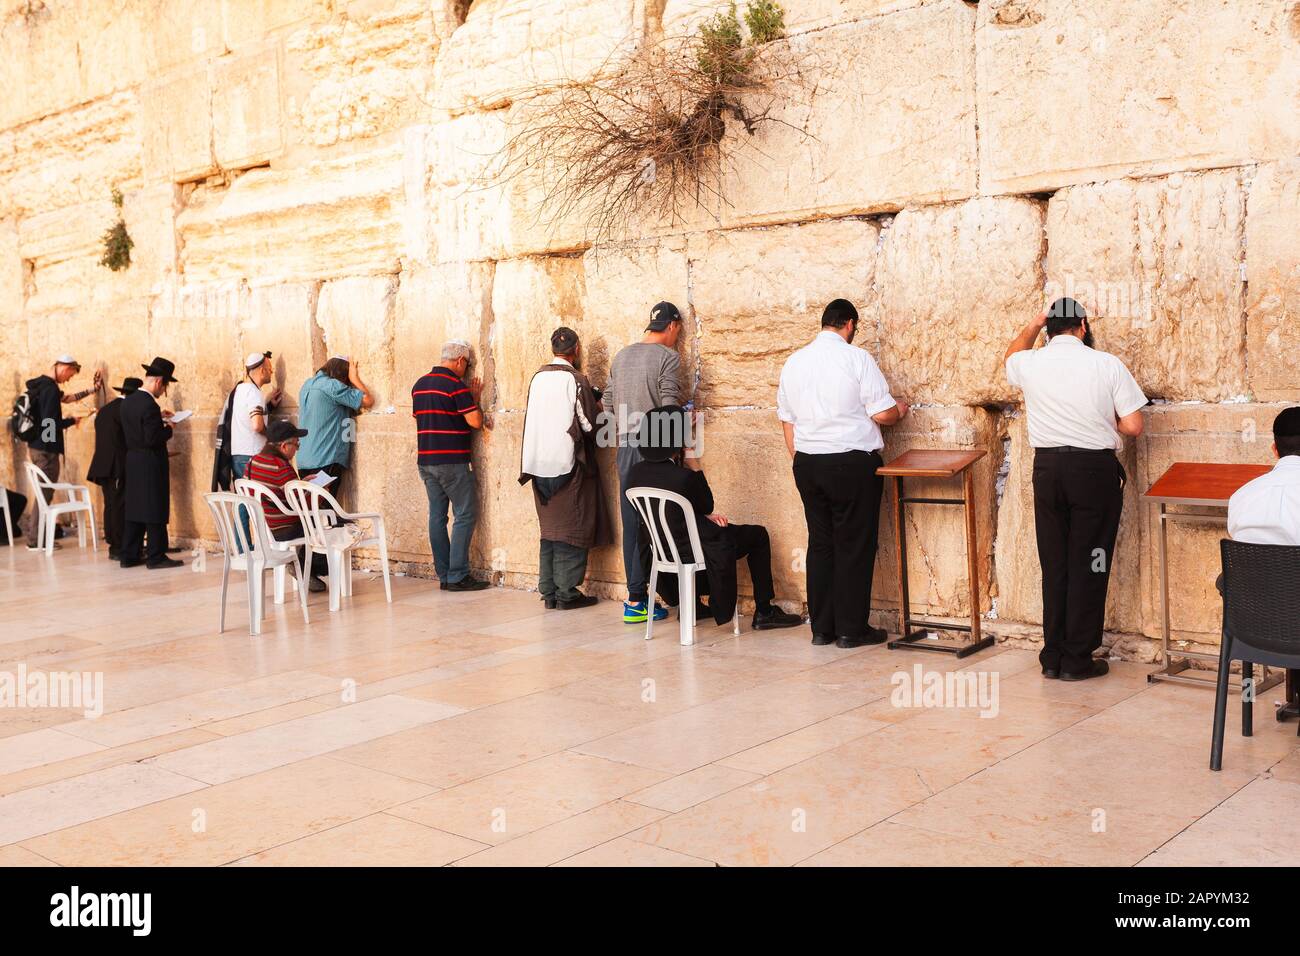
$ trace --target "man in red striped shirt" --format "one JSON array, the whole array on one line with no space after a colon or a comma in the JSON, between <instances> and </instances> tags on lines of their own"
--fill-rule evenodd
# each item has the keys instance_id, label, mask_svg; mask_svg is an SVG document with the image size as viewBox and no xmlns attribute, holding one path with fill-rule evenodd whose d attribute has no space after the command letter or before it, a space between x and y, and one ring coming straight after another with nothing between
<instances>
[{"instance_id":1,"label":"man in red striped shirt","mask_svg":"<svg viewBox=\"0 0 1300 956\"><path fill-rule=\"evenodd\" d=\"M478 590L488 587L488 582L470 577L469 550L477 515L476 484L471 465L471 434L486 425L479 403L483 383L477 377L465 382L473 358L469 342L452 340L443 345L440 363L419 379L412 388L412 406L417 428L419 468L429 502L429 534L436 572L443 590L460 591ZM450 536L447 528L449 506L454 520Z\"/></svg>"},{"instance_id":2,"label":"man in red striped shirt","mask_svg":"<svg viewBox=\"0 0 1300 956\"><path fill-rule=\"evenodd\" d=\"M290 540L304 536L304 531L300 519L290 512L282 488L299 477L292 461L297 452L300 439L308 434L306 430L297 428L292 421L281 420L270 423L266 431L267 439L262 451L250 459L246 467L244 477L258 482L271 489L284 507L284 512L263 498L262 508L268 528L276 540ZM328 574L327 561L324 554L313 554L308 587L311 592L323 591L326 586L321 578ZM299 558L301 562L304 549L299 548Z\"/></svg>"}]
</instances>

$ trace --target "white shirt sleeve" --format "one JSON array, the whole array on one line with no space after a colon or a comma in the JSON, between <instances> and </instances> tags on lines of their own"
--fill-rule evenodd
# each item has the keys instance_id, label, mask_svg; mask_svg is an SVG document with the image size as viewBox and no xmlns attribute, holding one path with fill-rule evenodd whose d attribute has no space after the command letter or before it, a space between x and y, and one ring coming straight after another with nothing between
<instances>
[{"instance_id":1,"label":"white shirt sleeve","mask_svg":"<svg viewBox=\"0 0 1300 956\"><path fill-rule=\"evenodd\" d=\"M1143 408L1149 401L1126 366L1117 359L1114 364L1114 371L1112 385L1112 393L1116 417L1121 418Z\"/></svg>"},{"instance_id":2,"label":"white shirt sleeve","mask_svg":"<svg viewBox=\"0 0 1300 956\"><path fill-rule=\"evenodd\" d=\"M1023 383L1020 376L1020 368L1026 356L1032 355L1032 350L1023 350L1012 354L1006 358L1005 366L1006 376L1011 385L1019 387L1023 387Z\"/></svg>"},{"instance_id":3,"label":"white shirt sleeve","mask_svg":"<svg viewBox=\"0 0 1300 956\"><path fill-rule=\"evenodd\" d=\"M888 384L871 355L864 350L860 350L862 357L862 366L860 388L860 398L869 416L888 411L896 406L897 402L891 395Z\"/></svg>"},{"instance_id":4,"label":"white shirt sleeve","mask_svg":"<svg viewBox=\"0 0 1300 956\"><path fill-rule=\"evenodd\" d=\"M777 400L777 416L780 421L787 423L794 423L795 417L789 403L787 392L787 378L786 367L783 367L779 380Z\"/></svg>"}]
</instances>

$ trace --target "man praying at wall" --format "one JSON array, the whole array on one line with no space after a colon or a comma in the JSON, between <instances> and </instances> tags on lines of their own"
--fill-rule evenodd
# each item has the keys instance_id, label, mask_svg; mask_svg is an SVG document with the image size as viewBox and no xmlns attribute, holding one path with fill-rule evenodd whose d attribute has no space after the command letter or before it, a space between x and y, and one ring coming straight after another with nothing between
<instances>
[{"instance_id":1,"label":"man praying at wall","mask_svg":"<svg viewBox=\"0 0 1300 956\"><path fill-rule=\"evenodd\" d=\"M520 485L532 482L541 535L539 589L547 609L569 610L594 605L598 598L581 593L590 547L612 543L611 529L605 513L596 459L595 428L602 408L600 400L581 370L581 347L577 333L565 326L554 330L549 341L554 358L534 375L530 383L523 433Z\"/></svg>"}]
</instances>

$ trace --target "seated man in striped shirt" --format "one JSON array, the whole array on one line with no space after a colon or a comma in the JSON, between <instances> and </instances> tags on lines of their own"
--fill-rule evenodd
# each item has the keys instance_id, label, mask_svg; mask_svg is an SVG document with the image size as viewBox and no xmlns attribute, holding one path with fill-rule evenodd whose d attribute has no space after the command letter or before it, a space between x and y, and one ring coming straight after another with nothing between
<instances>
[{"instance_id":1,"label":"seated man in striped shirt","mask_svg":"<svg viewBox=\"0 0 1300 956\"><path fill-rule=\"evenodd\" d=\"M477 516L475 477L471 468L471 433L486 426L479 402L483 383L476 377L466 382L473 352L468 342L451 339L442 348L440 362L416 382L412 389L412 407L417 427L419 469L429 502L429 534L435 569L443 591L474 591L488 587L490 583L470 577L469 550ZM449 505L455 521L449 538L447 529Z\"/></svg>"},{"instance_id":2,"label":"seated man in striped shirt","mask_svg":"<svg viewBox=\"0 0 1300 956\"><path fill-rule=\"evenodd\" d=\"M292 461L297 452L300 439L309 433L305 430L297 428L292 421L280 420L270 424L266 431L267 440L261 452L251 458L246 466L245 477L258 482L271 489L284 507L286 513L289 509L282 490L285 485L299 477ZM290 540L304 536L304 531L299 518L292 514L286 514L264 499L262 505L267 526L276 540ZM309 592L325 591L326 585L322 579L329 574L325 554L313 553L308 586ZM303 557L303 549L299 548L299 562Z\"/></svg>"}]
</instances>

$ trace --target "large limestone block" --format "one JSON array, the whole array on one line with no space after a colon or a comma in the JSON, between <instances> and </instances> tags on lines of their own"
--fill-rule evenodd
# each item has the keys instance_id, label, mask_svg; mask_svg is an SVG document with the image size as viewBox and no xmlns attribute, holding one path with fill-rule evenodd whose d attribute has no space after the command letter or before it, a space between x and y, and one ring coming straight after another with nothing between
<instances>
[{"instance_id":1,"label":"large limestone block","mask_svg":"<svg viewBox=\"0 0 1300 956\"><path fill-rule=\"evenodd\" d=\"M535 0L526 4L507 0L476 0L463 24L442 45L435 68L435 107L458 112L500 108L530 90L591 77L607 65L615 54L628 49L645 34L645 6L637 0Z\"/></svg>"},{"instance_id":2,"label":"large limestone block","mask_svg":"<svg viewBox=\"0 0 1300 956\"><path fill-rule=\"evenodd\" d=\"M334 12L334 8L359 9L375 5L356 0L341 4L325 0L221 0L223 19L222 39L227 49L238 50L262 42L268 35L301 28L305 22L323 23Z\"/></svg>"},{"instance_id":3,"label":"large limestone block","mask_svg":"<svg viewBox=\"0 0 1300 956\"><path fill-rule=\"evenodd\" d=\"M879 338L878 361L895 394L911 402L978 405L1015 400L1019 393L1004 378L1002 358L1008 341L1041 307L1044 208L1040 202L1016 198L982 198L955 205L903 210L884 231L865 323L876 325Z\"/></svg>"},{"instance_id":4,"label":"large limestone block","mask_svg":"<svg viewBox=\"0 0 1300 956\"><path fill-rule=\"evenodd\" d=\"M182 264L188 281L205 281L244 277L261 281L318 278L360 273L396 273L402 248L404 187L400 150L393 148L353 155L292 170L253 169L238 177L228 188L198 187L176 221L183 241Z\"/></svg>"},{"instance_id":5,"label":"large limestone block","mask_svg":"<svg viewBox=\"0 0 1300 956\"><path fill-rule=\"evenodd\" d=\"M1225 170L1139 181L1125 180L1072 187L1056 192L1047 206L1047 298L1071 294L1096 318L1093 329L1098 346L1121 356L1149 396L1173 399L1229 399L1247 392L1244 325L1245 291L1241 264L1246 200L1237 170Z\"/></svg>"},{"instance_id":6,"label":"large limestone block","mask_svg":"<svg viewBox=\"0 0 1300 956\"><path fill-rule=\"evenodd\" d=\"M397 3L361 4L335 14L326 21L303 26L289 35L285 42L285 108L291 136L296 142L322 147L382 133L414 122L422 112L439 43L437 21L425 0L401 0Z\"/></svg>"},{"instance_id":7,"label":"large limestone block","mask_svg":"<svg viewBox=\"0 0 1300 956\"><path fill-rule=\"evenodd\" d=\"M473 373L490 382L489 350L485 350L490 324L494 263L470 263L462 265L425 267L403 271L400 276L395 305L393 338L395 358L394 389L390 401L408 415L411 405L410 389L419 378L440 362L441 346L449 339L462 339L474 345L477 362ZM485 393L484 402L490 406L491 392Z\"/></svg>"},{"instance_id":8,"label":"large limestone block","mask_svg":"<svg viewBox=\"0 0 1300 956\"><path fill-rule=\"evenodd\" d=\"M24 285L24 263L20 248L20 234L16 217L0 218L0 343L6 350L0 354L9 357L12 346L10 337L15 335L20 325L25 296Z\"/></svg>"},{"instance_id":9,"label":"large limestone block","mask_svg":"<svg viewBox=\"0 0 1300 956\"><path fill-rule=\"evenodd\" d=\"M271 387L283 391L282 412L296 417L299 389L321 363L324 348L315 319L319 288L316 283L289 283L278 285L250 287L248 311L240 317L238 353L241 359L251 353L271 351L274 374Z\"/></svg>"},{"instance_id":10,"label":"large limestone block","mask_svg":"<svg viewBox=\"0 0 1300 956\"><path fill-rule=\"evenodd\" d=\"M213 154L211 64L202 62L164 78L146 83L142 95L144 175L149 179L177 182L200 179L216 170L216 160Z\"/></svg>"},{"instance_id":11,"label":"large limestone block","mask_svg":"<svg viewBox=\"0 0 1300 956\"><path fill-rule=\"evenodd\" d=\"M507 411L496 415L492 431L475 437L474 467L479 489L479 524L472 547L472 566L509 574L536 575L539 561L539 531L531 488L518 485L524 413L520 411Z\"/></svg>"},{"instance_id":12,"label":"large limestone block","mask_svg":"<svg viewBox=\"0 0 1300 956\"><path fill-rule=\"evenodd\" d=\"M237 169L259 164L278 154L282 147L279 54L278 48L272 45L245 55L220 58L214 62L212 73L213 90L211 99L213 148L218 165L225 169Z\"/></svg>"},{"instance_id":13,"label":"large limestone block","mask_svg":"<svg viewBox=\"0 0 1300 956\"><path fill-rule=\"evenodd\" d=\"M431 567L432 559L428 536L427 499L418 469L415 425L407 409L396 413L364 411L356 420L357 432L349 479L344 486L342 504L350 510L377 511L384 515L390 557L391 561L410 561ZM481 530L476 533L476 538L483 536Z\"/></svg>"},{"instance_id":14,"label":"large limestone block","mask_svg":"<svg viewBox=\"0 0 1300 956\"><path fill-rule=\"evenodd\" d=\"M1140 450L1137 485L1142 492L1151 486L1175 461L1272 464L1275 459L1271 450L1273 420L1284 405L1236 404L1161 405L1150 408ZM1175 639L1184 638L1207 644L1218 644L1221 625L1221 601L1214 583L1221 569L1219 541L1227 535L1223 525L1205 526L1173 522L1168 531L1171 625ZM1141 510L1143 550L1142 572L1144 634L1158 638L1160 628L1158 560L1158 523L1156 505L1146 504Z\"/></svg>"},{"instance_id":15,"label":"large limestone block","mask_svg":"<svg viewBox=\"0 0 1300 956\"><path fill-rule=\"evenodd\" d=\"M123 275L131 281L138 294L151 294L159 290L163 284L174 280L177 270L177 242L175 218L180 199L180 188L169 183L151 185L125 193L122 215L134 245L131 251L131 267Z\"/></svg>"},{"instance_id":16,"label":"large limestone block","mask_svg":"<svg viewBox=\"0 0 1300 956\"><path fill-rule=\"evenodd\" d=\"M151 4L129 0L109 4L99 0L69 0L60 3L48 2L6 4L0 24L0 105L0 128L7 128L136 85L150 67Z\"/></svg>"},{"instance_id":17,"label":"large limestone block","mask_svg":"<svg viewBox=\"0 0 1300 956\"><path fill-rule=\"evenodd\" d=\"M1032 192L1101 179L1234 165L1252 160L1287 157L1300 150L1300 46L1293 0L1253 0L1243 3L1190 0L1137 0L1125 3L1078 3L1073 0L988 0L980 4L976 41L978 49L981 189L998 192Z\"/></svg>"},{"instance_id":18,"label":"large limestone block","mask_svg":"<svg viewBox=\"0 0 1300 956\"><path fill-rule=\"evenodd\" d=\"M1022 412L1008 419L1007 468L999 492L995 557L997 610L1001 619L1042 626L1041 570L1035 533L1032 476L1034 453L1028 442L1026 418ZM1144 506L1140 496L1149 483L1144 482L1139 459L1140 445L1128 440L1121 458L1129 479L1125 489L1124 504L1109 585L1105 627L1111 632L1140 633L1144 618L1143 570L1153 558L1143 537Z\"/></svg>"},{"instance_id":19,"label":"large limestone block","mask_svg":"<svg viewBox=\"0 0 1300 956\"><path fill-rule=\"evenodd\" d=\"M583 336L586 327L583 309L584 260L574 257L531 257L497 263L492 289L493 326L491 344L495 381L496 408L500 410L521 410L526 408L529 383L534 372L550 358L549 336L556 327L566 324Z\"/></svg>"},{"instance_id":20,"label":"large limestone block","mask_svg":"<svg viewBox=\"0 0 1300 956\"><path fill-rule=\"evenodd\" d=\"M610 365L620 349L642 339L654 305L661 301L672 301L685 317L676 348L681 357L680 390L684 400L691 398L695 392L698 349L696 322L690 303L691 298L687 243L680 238L637 243L600 245L583 255L584 281L581 312L585 370L593 384L602 388L608 383Z\"/></svg>"},{"instance_id":21,"label":"large limestone block","mask_svg":"<svg viewBox=\"0 0 1300 956\"><path fill-rule=\"evenodd\" d=\"M910 10L835 27L786 42L809 61L804 84L787 83L770 109L773 120L751 137L733 122L723 146L732 155L730 169L721 180L723 225L781 222L831 215L869 214L895 210L910 204L966 199L976 191L976 129L974 59L974 9L960 0L947 0Z\"/></svg>"},{"instance_id":22,"label":"large limestone block","mask_svg":"<svg viewBox=\"0 0 1300 956\"><path fill-rule=\"evenodd\" d=\"M775 407L781 367L792 352L808 343L819 330L821 311L829 300L844 297L864 308L875 267L879 226L866 220L841 220L798 225L710 233L691 257L691 296L700 327L701 401L708 406ZM865 322L860 344L868 339Z\"/></svg>"},{"instance_id":23,"label":"large limestone block","mask_svg":"<svg viewBox=\"0 0 1300 956\"><path fill-rule=\"evenodd\" d=\"M1295 400L1300 393L1300 272L1300 160L1261 165L1251 183L1246 225L1247 309L1246 344L1250 388L1255 398L1266 401Z\"/></svg>"},{"instance_id":24,"label":"large limestone block","mask_svg":"<svg viewBox=\"0 0 1300 956\"><path fill-rule=\"evenodd\" d=\"M980 575L980 610L988 611L995 524L995 488L1003 453L999 416L985 409L955 406L916 408L896 426L884 429L885 445L882 455L886 463L912 448L977 449L988 453L973 466L976 525L975 553ZM959 506L908 504L906 513L909 595L913 614L967 616L970 612L969 580L963 511ZM872 607L897 610L899 601L893 479L886 479L886 489L882 504L879 551L872 592ZM908 496L961 498L961 482L956 479L906 479L905 488Z\"/></svg>"},{"instance_id":25,"label":"large limestone block","mask_svg":"<svg viewBox=\"0 0 1300 956\"><path fill-rule=\"evenodd\" d=\"M214 0L198 3L188 0L158 0L148 22L151 60L149 64L149 74L157 75L202 59L220 56L228 51L224 37L224 9L228 4Z\"/></svg>"},{"instance_id":26,"label":"large limestone block","mask_svg":"<svg viewBox=\"0 0 1300 956\"><path fill-rule=\"evenodd\" d=\"M128 298L137 291L139 274L132 274L130 269L115 273L98 263L103 254L102 235L117 219L117 212L111 201L106 198L30 216L19 221L19 248L25 271L25 308L33 312L56 310L103 309L113 302Z\"/></svg>"},{"instance_id":27,"label":"large limestone block","mask_svg":"<svg viewBox=\"0 0 1300 956\"><path fill-rule=\"evenodd\" d=\"M134 91L124 91L0 132L0 216L32 216L39 212L108 198L114 186L126 189L140 174L140 102Z\"/></svg>"},{"instance_id":28,"label":"large limestone block","mask_svg":"<svg viewBox=\"0 0 1300 956\"><path fill-rule=\"evenodd\" d=\"M424 143L426 154L425 190L428 197L428 229L431 239L431 261L446 263L498 258L505 254L499 224L510 217L507 185L499 180L502 171L500 153L508 138L508 123L500 111L487 114L471 114L432 125Z\"/></svg>"},{"instance_id":29,"label":"large limestone block","mask_svg":"<svg viewBox=\"0 0 1300 956\"><path fill-rule=\"evenodd\" d=\"M216 417L231 390L243 375L240 330L250 320L251 294L246 282L228 282L180 285L170 282L150 300L147 348L141 362L146 362L156 354L175 361L178 383L171 386L172 407L196 410L197 415Z\"/></svg>"},{"instance_id":30,"label":"large limestone block","mask_svg":"<svg viewBox=\"0 0 1300 956\"><path fill-rule=\"evenodd\" d=\"M321 328L325 354L353 356L364 365L364 378L375 398L375 406L382 408L393 404L404 395L409 385L400 387L394 380L395 345L394 332L394 316L398 285L397 276L344 277L321 285L316 311L316 323Z\"/></svg>"},{"instance_id":31,"label":"large limestone block","mask_svg":"<svg viewBox=\"0 0 1300 956\"><path fill-rule=\"evenodd\" d=\"M786 33L791 34L833 26L837 24L895 12L944 0L791 0L784 5ZM702 23L717 13L725 13L733 0L666 0L662 16L663 34L669 38L695 36ZM743 17L745 2L736 2L737 13Z\"/></svg>"}]
</instances>

